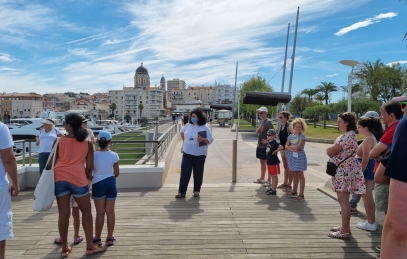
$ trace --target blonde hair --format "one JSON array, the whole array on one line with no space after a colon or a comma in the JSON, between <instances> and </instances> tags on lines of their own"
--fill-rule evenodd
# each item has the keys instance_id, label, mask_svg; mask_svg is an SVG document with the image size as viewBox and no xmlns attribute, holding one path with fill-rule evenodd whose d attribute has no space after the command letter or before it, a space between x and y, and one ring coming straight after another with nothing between
<instances>
[{"instance_id":1,"label":"blonde hair","mask_svg":"<svg viewBox=\"0 0 407 259\"><path fill-rule=\"evenodd\" d=\"M302 118L297 118L293 120L291 124L293 128L294 128L296 124L301 124L303 131L305 131L307 127L307 125L304 119Z\"/></svg>"}]
</instances>

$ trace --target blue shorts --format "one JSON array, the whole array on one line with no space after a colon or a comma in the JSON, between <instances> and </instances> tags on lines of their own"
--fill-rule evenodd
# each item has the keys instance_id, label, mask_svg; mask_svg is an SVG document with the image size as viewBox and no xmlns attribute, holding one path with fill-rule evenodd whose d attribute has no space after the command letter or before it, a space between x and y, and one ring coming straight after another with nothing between
<instances>
[{"instance_id":1,"label":"blue shorts","mask_svg":"<svg viewBox=\"0 0 407 259\"><path fill-rule=\"evenodd\" d=\"M116 200L117 196L117 190L116 179L112 176L93 184L92 187L92 199L97 200L103 199L110 200Z\"/></svg>"},{"instance_id":2,"label":"blue shorts","mask_svg":"<svg viewBox=\"0 0 407 259\"><path fill-rule=\"evenodd\" d=\"M370 158L366 168L364 172L363 172L365 180L373 181L374 179L374 170L373 172L375 165L375 160ZM359 157L358 160L361 164L362 160L361 157L360 159Z\"/></svg>"},{"instance_id":3,"label":"blue shorts","mask_svg":"<svg viewBox=\"0 0 407 259\"><path fill-rule=\"evenodd\" d=\"M263 160L267 160L266 148L261 148L257 147L256 150L256 158Z\"/></svg>"},{"instance_id":4,"label":"blue shorts","mask_svg":"<svg viewBox=\"0 0 407 259\"><path fill-rule=\"evenodd\" d=\"M58 197L62 197L66 195L70 194L74 197L80 198L85 196L89 193L89 189L88 185L81 187L79 187L69 182L65 181L57 181L59 182L55 182L55 196Z\"/></svg>"}]
</instances>

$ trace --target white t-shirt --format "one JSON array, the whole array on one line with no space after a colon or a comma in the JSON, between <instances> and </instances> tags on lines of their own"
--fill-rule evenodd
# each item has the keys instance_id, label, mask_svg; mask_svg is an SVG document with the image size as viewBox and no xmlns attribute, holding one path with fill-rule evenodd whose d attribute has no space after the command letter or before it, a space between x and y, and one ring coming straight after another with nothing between
<instances>
[{"instance_id":1,"label":"white t-shirt","mask_svg":"<svg viewBox=\"0 0 407 259\"><path fill-rule=\"evenodd\" d=\"M39 153L50 152L52 151L52 145L57 138L58 136L57 135L62 133L56 128L52 128L47 134L44 129L41 129L38 135L39 135L39 139L40 143L39 148Z\"/></svg>"},{"instance_id":2,"label":"white t-shirt","mask_svg":"<svg viewBox=\"0 0 407 259\"><path fill-rule=\"evenodd\" d=\"M13 143L11 135L9 130L7 126L4 124L0 122L0 150L8 149L9 148L13 146ZM9 184L9 182L7 178L5 169L0 153L0 186Z\"/></svg>"},{"instance_id":3,"label":"white t-shirt","mask_svg":"<svg viewBox=\"0 0 407 259\"><path fill-rule=\"evenodd\" d=\"M94 154L94 167L93 178L92 182L93 184L110 177L114 176L113 165L119 161L119 157L117 153L114 152L109 150L110 151L96 151Z\"/></svg>"},{"instance_id":4,"label":"white t-shirt","mask_svg":"<svg viewBox=\"0 0 407 259\"><path fill-rule=\"evenodd\" d=\"M88 134L87 136L87 140L91 141L92 139L93 136L94 138L94 135L92 130L87 128Z\"/></svg>"},{"instance_id":5,"label":"white t-shirt","mask_svg":"<svg viewBox=\"0 0 407 259\"><path fill-rule=\"evenodd\" d=\"M197 142L198 132L202 131L206 131L206 137L209 141L209 144L213 142L213 137L211 132L209 128L205 125L197 126L199 125L194 125L190 123L187 123L181 130L184 134L183 152L191 155L198 156L204 155L207 156L208 145L200 146L198 140Z\"/></svg>"}]
</instances>

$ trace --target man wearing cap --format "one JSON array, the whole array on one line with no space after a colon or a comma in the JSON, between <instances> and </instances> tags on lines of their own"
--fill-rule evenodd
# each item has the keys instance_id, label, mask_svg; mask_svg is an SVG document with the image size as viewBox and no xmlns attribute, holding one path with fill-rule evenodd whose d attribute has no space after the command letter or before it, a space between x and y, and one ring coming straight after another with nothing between
<instances>
[{"instance_id":1,"label":"man wearing cap","mask_svg":"<svg viewBox=\"0 0 407 259\"><path fill-rule=\"evenodd\" d=\"M406 113L407 96L402 96L393 98L393 101L400 102L401 108L404 113L404 117L397 126L396 130L394 134L393 143L391 149L391 154L385 170L384 175L390 178L389 193L389 200L388 209L385 220L382 233L381 253L380 258L406 258L407 254L407 221L405 216L407 213L407 206L405 200L407 196L407 174L406 172L407 162L405 149L407 145L407 122Z\"/></svg>"},{"instance_id":2,"label":"man wearing cap","mask_svg":"<svg viewBox=\"0 0 407 259\"><path fill-rule=\"evenodd\" d=\"M96 142L96 140L92 130L87 128L87 122L90 120L86 119L83 115L79 116L82 118L82 128L87 130L88 132L87 139L93 144L97 143Z\"/></svg>"},{"instance_id":3,"label":"man wearing cap","mask_svg":"<svg viewBox=\"0 0 407 259\"><path fill-rule=\"evenodd\" d=\"M257 110L260 120L261 118L261 123L259 128L255 131L258 135L258 142L256 150L256 156L260 161L261 169L261 173L260 178L253 182L256 183L264 183L265 181L265 176L267 168L267 157L266 150L268 142L267 138L267 134L268 130L273 129L274 129L272 122L272 121L267 118L268 109L265 107L261 107Z\"/></svg>"}]
</instances>

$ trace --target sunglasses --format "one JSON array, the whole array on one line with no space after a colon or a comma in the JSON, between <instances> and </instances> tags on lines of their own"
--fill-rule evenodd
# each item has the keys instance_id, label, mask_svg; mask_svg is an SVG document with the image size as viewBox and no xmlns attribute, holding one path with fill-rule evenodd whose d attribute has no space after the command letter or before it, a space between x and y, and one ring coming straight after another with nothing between
<instances>
[{"instance_id":1,"label":"sunglasses","mask_svg":"<svg viewBox=\"0 0 407 259\"><path fill-rule=\"evenodd\" d=\"M272 134L271 134L267 134L267 136L276 136Z\"/></svg>"},{"instance_id":2,"label":"sunglasses","mask_svg":"<svg viewBox=\"0 0 407 259\"><path fill-rule=\"evenodd\" d=\"M403 110L407 104L407 101L403 102L400 102L400 105Z\"/></svg>"},{"instance_id":3,"label":"sunglasses","mask_svg":"<svg viewBox=\"0 0 407 259\"><path fill-rule=\"evenodd\" d=\"M261 115L264 113L262 112L257 113L260 115Z\"/></svg>"},{"instance_id":4,"label":"sunglasses","mask_svg":"<svg viewBox=\"0 0 407 259\"><path fill-rule=\"evenodd\" d=\"M277 117L280 119L285 118L282 116Z\"/></svg>"}]
</instances>

